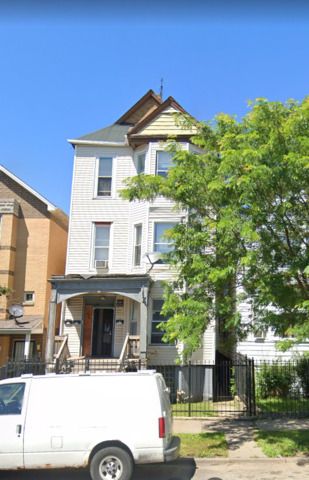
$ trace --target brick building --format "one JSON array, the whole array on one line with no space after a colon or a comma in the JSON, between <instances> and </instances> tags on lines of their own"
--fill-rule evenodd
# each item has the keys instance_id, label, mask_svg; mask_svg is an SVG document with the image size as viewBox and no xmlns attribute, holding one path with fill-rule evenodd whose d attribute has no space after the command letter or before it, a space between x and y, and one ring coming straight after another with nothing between
<instances>
[{"instance_id":1,"label":"brick building","mask_svg":"<svg viewBox=\"0 0 309 480\"><path fill-rule=\"evenodd\" d=\"M50 295L50 284L46 281L51 275L64 273L65 264L68 224L68 217L62 210L55 206L5 168L0 165L0 285L9 287L13 289L13 293L6 297L0 297L0 366L4 364L7 357L17 358L44 355L48 310ZM16 320L9 317L8 308L14 304L22 306L24 310L24 316Z\"/></svg>"}]
</instances>

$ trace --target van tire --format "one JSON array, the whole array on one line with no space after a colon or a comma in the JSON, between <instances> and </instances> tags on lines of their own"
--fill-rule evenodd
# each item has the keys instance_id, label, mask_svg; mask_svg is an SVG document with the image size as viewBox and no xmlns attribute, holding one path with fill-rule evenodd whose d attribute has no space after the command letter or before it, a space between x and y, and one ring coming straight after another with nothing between
<instances>
[{"instance_id":1,"label":"van tire","mask_svg":"<svg viewBox=\"0 0 309 480\"><path fill-rule=\"evenodd\" d=\"M133 460L129 453L120 447L113 446L100 449L93 457L90 464L90 473L93 480L130 480L133 472Z\"/></svg>"}]
</instances>

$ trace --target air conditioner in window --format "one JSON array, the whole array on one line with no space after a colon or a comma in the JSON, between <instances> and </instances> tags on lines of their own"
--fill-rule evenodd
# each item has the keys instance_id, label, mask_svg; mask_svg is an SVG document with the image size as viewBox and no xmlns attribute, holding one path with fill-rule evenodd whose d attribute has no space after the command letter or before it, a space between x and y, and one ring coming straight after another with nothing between
<instances>
[{"instance_id":1,"label":"air conditioner in window","mask_svg":"<svg viewBox=\"0 0 309 480\"><path fill-rule=\"evenodd\" d=\"M95 268L98 269L107 269L108 267L108 261L106 260L95 260Z\"/></svg>"}]
</instances>

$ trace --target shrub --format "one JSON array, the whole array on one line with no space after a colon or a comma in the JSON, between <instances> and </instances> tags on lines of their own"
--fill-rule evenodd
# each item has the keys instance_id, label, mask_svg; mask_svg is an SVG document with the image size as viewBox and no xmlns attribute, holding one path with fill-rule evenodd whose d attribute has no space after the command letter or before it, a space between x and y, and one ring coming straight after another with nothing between
<instances>
[{"instance_id":1,"label":"shrub","mask_svg":"<svg viewBox=\"0 0 309 480\"><path fill-rule=\"evenodd\" d=\"M278 360L269 364L265 363L262 364L257 376L257 393L260 398L264 399L270 397L278 397L283 398L288 396L292 389L294 382L295 371L293 365L289 362L282 364Z\"/></svg>"},{"instance_id":2,"label":"shrub","mask_svg":"<svg viewBox=\"0 0 309 480\"><path fill-rule=\"evenodd\" d=\"M297 361L295 369L301 386L303 395L307 398L309 398L309 354L307 354L306 353L302 356L297 358Z\"/></svg>"}]
</instances>

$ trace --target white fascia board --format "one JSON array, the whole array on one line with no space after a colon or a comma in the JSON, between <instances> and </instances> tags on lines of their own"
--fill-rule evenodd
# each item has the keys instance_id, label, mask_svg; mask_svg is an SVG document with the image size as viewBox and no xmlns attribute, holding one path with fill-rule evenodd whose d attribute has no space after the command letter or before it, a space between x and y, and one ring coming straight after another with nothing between
<instances>
[{"instance_id":1,"label":"white fascia board","mask_svg":"<svg viewBox=\"0 0 309 480\"><path fill-rule=\"evenodd\" d=\"M111 142L105 141L85 140L79 140L69 139L67 140L70 144L75 145L83 145L96 146L115 147L125 147L129 145L127 140L127 138L125 142Z\"/></svg>"},{"instance_id":2,"label":"white fascia board","mask_svg":"<svg viewBox=\"0 0 309 480\"><path fill-rule=\"evenodd\" d=\"M2 171L25 189L38 198L44 203L48 206L47 207L48 211L52 211L57 209L59 207L57 207L36 191L31 187L17 177L4 167L0 164L0 171Z\"/></svg>"}]
</instances>

